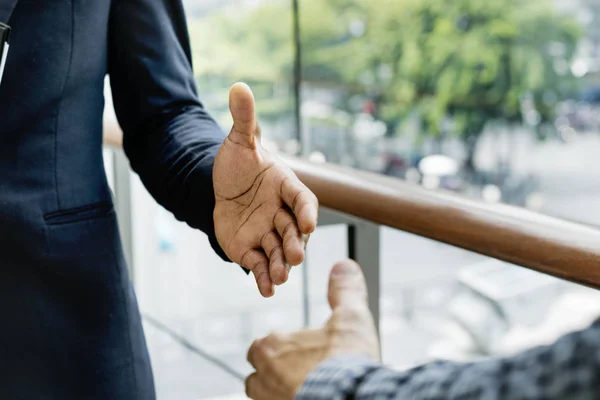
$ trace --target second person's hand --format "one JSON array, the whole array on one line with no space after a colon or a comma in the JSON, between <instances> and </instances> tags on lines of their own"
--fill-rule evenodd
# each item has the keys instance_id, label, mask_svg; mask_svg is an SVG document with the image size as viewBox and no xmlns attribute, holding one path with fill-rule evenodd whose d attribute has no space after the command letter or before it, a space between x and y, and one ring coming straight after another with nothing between
<instances>
[{"instance_id":1,"label":"second person's hand","mask_svg":"<svg viewBox=\"0 0 600 400\"><path fill-rule=\"evenodd\" d=\"M255 400L293 400L309 374L322 362L336 356L353 354L366 356L375 361L380 361L379 342L372 316L368 308L366 284L361 269L355 262L348 260L336 264L331 273L328 296L332 314L324 328L312 330L306 330L288 334L273 334L255 341L248 352L248 361L256 370L246 381L246 395Z\"/></svg>"}]
</instances>

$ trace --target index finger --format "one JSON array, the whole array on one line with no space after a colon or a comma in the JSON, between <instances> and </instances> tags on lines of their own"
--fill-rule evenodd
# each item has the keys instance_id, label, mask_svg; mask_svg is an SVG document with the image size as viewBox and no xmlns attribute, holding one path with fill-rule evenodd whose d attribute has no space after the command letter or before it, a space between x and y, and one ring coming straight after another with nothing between
<instances>
[{"instance_id":1,"label":"index finger","mask_svg":"<svg viewBox=\"0 0 600 400\"><path fill-rule=\"evenodd\" d=\"M281 187L280 194L282 198L287 205L295 214L300 232L307 235L312 233L316 229L318 217L318 200L314 194L294 175L288 177L282 182Z\"/></svg>"}]
</instances>

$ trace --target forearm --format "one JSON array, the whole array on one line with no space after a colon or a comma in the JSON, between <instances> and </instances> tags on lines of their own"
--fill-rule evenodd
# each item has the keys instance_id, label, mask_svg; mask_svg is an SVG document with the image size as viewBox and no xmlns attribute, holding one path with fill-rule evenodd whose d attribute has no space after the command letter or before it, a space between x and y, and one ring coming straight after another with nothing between
<instances>
[{"instance_id":1,"label":"forearm","mask_svg":"<svg viewBox=\"0 0 600 400\"><path fill-rule=\"evenodd\" d=\"M512 357L500 358L474 363L435 362L405 372L397 372L360 357L343 357L326 361L309 376L297 398L301 400L340 399L354 398L358 400L380 398L421 400L426 399L519 399L541 399L572 400L597 399L600 395L600 322L586 330L566 335L553 345L535 348Z\"/></svg>"},{"instance_id":2,"label":"forearm","mask_svg":"<svg viewBox=\"0 0 600 400\"><path fill-rule=\"evenodd\" d=\"M371 399L383 397L389 399L429 399L428 395L446 390L447 384L460 368L458 364L450 363L436 363L401 372L393 370L365 357L357 356L342 356L330 360L322 364L309 376L297 397L298 400L322 400ZM445 395L439 399L446 399Z\"/></svg>"},{"instance_id":3,"label":"forearm","mask_svg":"<svg viewBox=\"0 0 600 400\"><path fill-rule=\"evenodd\" d=\"M196 91L191 60L191 54L183 6L180 0L121 0L112 4L110 18L108 68L116 113L124 133L124 148L133 168L139 175L153 197L179 219L207 234L214 248L222 257L226 258L215 238L213 221L214 199L212 172L215 156L225 136L201 104Z\"/></svg>"},{"instance_id":4,"label":"forearm","mask_svg":"<svg viewBox=\"0 0 600 400\"><path fill-rule=\"evenodd\" d=\"M213 213L215 201L212 178L212 170L215 158L225 136L219 127L200 105L186 105L162 113L142 124L134 131L124 135L124 148L133 169L140 177L145 186L157 202L173 213L178 220L184 221L194 228L202 230L208 235L215 250L223 257L224 256L214 237Z\"/></svg>"}]
</instances>

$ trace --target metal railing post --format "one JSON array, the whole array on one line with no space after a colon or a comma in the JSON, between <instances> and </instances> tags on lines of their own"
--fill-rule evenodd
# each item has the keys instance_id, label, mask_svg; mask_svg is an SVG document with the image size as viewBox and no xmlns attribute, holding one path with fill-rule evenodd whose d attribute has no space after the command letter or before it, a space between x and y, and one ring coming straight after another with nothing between
<instances>
[{"instance_id":1,"label":"metal railing post","mask_svg":"<svg viewBox=\"0 0 600 400\"><path fill-rule=\"evenodd\" d=\"M310 297L309 278L309 274L308 267L309 269L308 256L308 250L305 253L305 258L302 267L302 288L303 310L303 324L304 328L309 328L311 323Z\"/></svg>"},{"instance_id":2,"label":"metal railing post","mask_svg":"<svg viewBox=\"0 0 600 400\"><path fill-rule=\"evenodd\" d=\"M368 290L369 308L373 316L376 327L379 332L380 314L380 277L381 273L380 254L380 228L378 225L364 221L360 221L352 225L348 225L348 249L349 257L356 261L362 267Z\"/></svg>"},{"instance_id":3,"label":"metal railing post","mask_svg":"<svg viewBox=\"0 0 600 400\"><path fill-rule=\"evenodd\" d=\"M364 273L369 294L369 308L373 315L376 326L379 332L380 314L380 304L381 288L380 281L381 273L380 250L380 226L376 224L345 214L325 208L321 208L320 212L319 221L319 226L338 225L347 225L347 233L348 256L361 265Z\"/></svg>"}]
</instances>

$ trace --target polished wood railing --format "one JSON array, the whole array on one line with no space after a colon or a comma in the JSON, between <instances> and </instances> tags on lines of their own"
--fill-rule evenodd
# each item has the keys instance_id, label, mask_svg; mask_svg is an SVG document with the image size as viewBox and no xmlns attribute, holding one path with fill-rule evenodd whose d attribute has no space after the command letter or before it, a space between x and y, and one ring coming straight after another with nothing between
<instances>
[{"instance_id":1,"label":"polished wood railing","mask_svg":"<svg viewBox=\"0 0 600 400\"><path fill-rule=\"evenodd\" d=\"M520 208L471 200L445 192L429 190L391 178L327 164L316 164L286 156L280 156L317 196L322 206L374 223L394 228L445 243L591 287L600 288L600 230L536 213ZM105 124L105 144L117 147L121 145L121 134L117 124Z\"/></svg>"}]
</instances>

